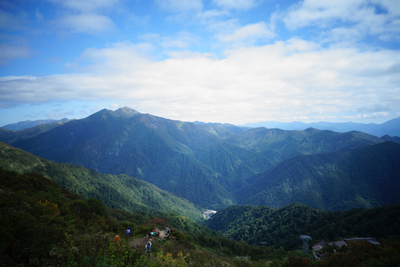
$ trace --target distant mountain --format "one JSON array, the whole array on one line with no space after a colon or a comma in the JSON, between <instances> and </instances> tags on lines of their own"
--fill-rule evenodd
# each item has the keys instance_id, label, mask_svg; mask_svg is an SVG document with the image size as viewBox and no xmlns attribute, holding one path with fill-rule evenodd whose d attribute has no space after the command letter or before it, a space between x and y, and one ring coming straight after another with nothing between
<instances>
[{"instance_id":1,"label":"distant mountain","mask_svg":"<svg viewBox=\"0 0 400 267\"><path fill-rule=\"evenodd\" d=\"M170 120L146 114L142 114L130 108L123 108L116 111L102 110L84 119L71 121L62 125L28 138L17 137L20 131L7 133L8 143L34 154L55 161L80 165L102 173L125 174L145 180L163 189L185 198L202 207L217 209L237 203L236 192L253 184L255 175L263 173L284 160L303 155L310 155L358 148L384 142L381 138L359 132L338 133L309 128L303 131L287 131L276 129L257 128L244 130L229 125L194 123ZM0 141L6 141L2 136L0 132Z\"/></svg>"},{"instance_id":2,"label":"distant mountain","mask_svg":"<svg viewBox=\"0 0 400 267\"><path fill-rule=\"evenodd\" d=\"M385 135L396 136L400 136L400 118L396 118L381 124L373 124L375 123L366 124L349 122L343 123L338 123L320 122L314 123L292 122L286 123L280 122L270 121L255 123L249 123L242 126L246 127L256 127L277 128L285 130L304 130L311 127L316 129L323 130L329 130L337 132L343 132L358 131L366 133L380 137Z\"/></svg>"},{"instance_id":3,"label":"distant mountain","mask_svg":"<svg viewBox=\"0 0 400 267\"><path fill-rule=\"evenodd\" d=\"M325 130L324 131L311 128L301 131L287 131L279 129L268 129L261 127L248 130L237 135L230 136L227 140L236 145L261 154L271 159L275 158L272 162L276 163L282 160L301 155L308 155L343 150L351 149L359 147L383 142L383 140L374 136L359 132L353 132L341 133Z\"/></svg>"},{"instance_id":4,"label":"distant mountain","mask_svg":"<svg viewBox=\"0 0 400 267\"><path fill-rule=\"evenodd\" d=\"M248 130L252 128L251 127L237 126L232 124L224 123L207 123L196 121L192 123L194 123L200 125L206 125L219 126L228 130L235 133L240 133Z\"/></svg>"},{"instance_id":5,"label":"distant mountain","mask_svg":"<svg viewBox=\"0 0 400 267\"><path fill-rule=\"evenodd\" d=\"M70 119L64 118L60 120L50 120L52 119L44 120L38 120L32 121L28 120L6 125L1 127L2 128L9 130L20 130L28 128L31 128L40 125L53 123L58 122L63 123L68 121Z\"/></svg>"},{"instance_id":6,"label":"distant mountain","mask_svg":"<svg viewBox=\"0 0 400 267\"><path fill-rule=\"evenodd\" d=\"M365 237L386 238L390 236L400 236L400 205L395 205L379 207L367 210L363 209L354 209L342 211L323 211L314 209L298 203L294 203L275 210L266 206L252 206L248 205L240 206L234 206L221 210L205 223L207 226L222 233L226 236L238 240L243 240L251 244L259 245L262 242L266 242L268 246L282 247L287 250L291 250L301 247L300 235L308 235L312 237L312 244L316 244L322 240L329 241L336 241L348 237Z\"/></svg>"},{"instance_id":7,"label":"distant mountain","mask_svg":"<svg viewBox=\"0 0 400 267\"><path fill-rule=\"evenodd\" d=\"M106 174L101 174L89 169L76 165L57 163L38 157L4 143L0 143L0 169L7 171L13 171L21 174L28 173L40 173L55 182L59 185L73 192L84 196L88 198L93 197L100 199L110 208L119 209L131 212L138 211L145 211L151 213L160 212L175 213L189 218L194 221L200 221L202 217L202 213L193 203L164 191L147 182L123 174L118 176Z\"/></svg>"},{"instance_id":8,"label":"distant mountain","mask_svg":"<svg viewBox=\"0 0 400 267\"><path fill-rule=\"evenodd\" d=\"M230 180L236 179L240 176L250 176L267 169L271 164L268 159L261 157L257 154L237 147L222 140L233 133L221 127L215 126L202 126L190 123L169 120L145 114L141 114L127 108L115 111L103 110L85 119L72 121L34 137L12 143L15 146L45 158L60 162L78 164L105 173L119 174L124 173L150 182L163 189L186 198L202 206L215 205L227 206L232 204L232 196L230 192ZM210 167L208 163L223 159L224 163Z\"/></svg>"},{"instance_id":9,"label":"distant mountain","mask_svg":"<svg viewBox=\"0 0 400 267\"><path fill-rule=\"evenodd\" d=\"M400 154L400 144L388 142L378 144L360 148L321 154L294 157L278 164L266 172L248 179L252 184L248 187L239 191L237 195L238 203L256 205L264 205L272 207L281 207L294 202L299 202L311 207L323 210L342 210L356 207L369 208L396 203L400 203Z\"/></svg>"},{"instance_id":10,"label":"distant mountain","mask_svg":"<svg viewBox=\"0 0 400 267\"><path fill-rule=\"evenodd\" d=\"M21 130L9 130L2 128L0 128L0 140L7 143L13 143L17 141L21 141L38 135L45 132L57 127L65 123L66 122L61 122L56 122L44 124L42 124L30 128L26 128Z\"/></svg>"},{"instance_id":11,"label":"distant mountain","mask_svg":"<svg viewBox=\"0 0 400 267\"><path fill-rule=\"evenodd\" d=\"M388 135L385 135L381 137L382 140L396 142L396 143L400 143L400 137L396 136L393 137Z\"/></svg>"}]
</instances>

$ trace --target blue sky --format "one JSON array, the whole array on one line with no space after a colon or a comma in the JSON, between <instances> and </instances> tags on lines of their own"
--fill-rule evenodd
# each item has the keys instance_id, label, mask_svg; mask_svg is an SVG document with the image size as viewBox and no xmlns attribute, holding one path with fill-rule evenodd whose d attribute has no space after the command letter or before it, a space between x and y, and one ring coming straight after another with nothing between
<instances>
[{"instance_id":1,"label":"blue sky","mask_svg":"<svg viewBox=\"0 0 400 267\"><path fill-rule=\"evenodd\" d=\"M82 118L104 108L115 110L126 105L140 112L177 120L232 123L237 124L272 120L287 122L294 121L313 122L318 121L380 123L400 116L400 4L398 0L316 0L294 1L255 0L1 0L0 8L0 126L24 120L75 118Z\"/></svg>"}]
</instances>

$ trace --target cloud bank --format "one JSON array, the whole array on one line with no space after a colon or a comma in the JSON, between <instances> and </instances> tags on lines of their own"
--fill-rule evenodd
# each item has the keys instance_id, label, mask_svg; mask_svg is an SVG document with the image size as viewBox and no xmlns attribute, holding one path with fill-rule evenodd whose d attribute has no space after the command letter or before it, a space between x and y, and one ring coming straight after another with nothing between
<instances>
[{"instance_id":1,"label":"cloud bank","mask_svg":"<svg viewBox=\"0 0 400 267\"><path fill-rule=\"evenodd\" d=\"M18 33L27 33L30 24L54 26L63 38L72 38L87 45L73 51L80 51L68 58L58 75L13 75L0 77L0 107L7 108L27 104L41 104L68 101L112 101L118 106L130 106L138 110L173 119L241 123L271 120L289 121L298 120L340 120L400 116L400 6L396 0L303 0L287 4L263 0L157 0L146 2L135 1L135 7L144 12L137 16L134 9L127 11L128 1L116 0L85 1L73 0L49 0L45 2L56 10L51 13L45 9L33 8L30 13L8 9L0 10L0 27L9 31L2 35L0 66L31 57L34 53L28 42L28 37L18 37ZM132 26L132 18L143 21L139 27ZM115 37L107 39L109 33ZM6 1L10 7L13 2Z\"/></svg>"},{"instance_id":2,"label":"cloud bank","mask_svg":"<svg viewBox=\"0 0 400 267\"><path fill-rule=\"evenodd\" d=\"M316 43L295 39L258 47L250 47L232 50L225 59L213 59L200 54L184 58L173 58L157 61L141 56L141 47L130 43L117 43L107 49L89 49L82 54L82 59L91 61L90 65L84 67L87 73L56 75L41 77L4 77L0 79L2 103L43 103L55 100L71 100L75 99L90 100L113 99L118 102L127 99L135 100L138 107L156 113L161 112L187 120L193 120L196 115L207 121L218 121L224 119L227 114L232 114L230 123L246 123L251 117L253 121L292 118L294 113L309 117L319 117L340 112L382 112L400 109L400 77L398 73L400 56L400 52L387 50L377 51L360 51L353 49L323 49Z\"/></svg>"}]
</instances>

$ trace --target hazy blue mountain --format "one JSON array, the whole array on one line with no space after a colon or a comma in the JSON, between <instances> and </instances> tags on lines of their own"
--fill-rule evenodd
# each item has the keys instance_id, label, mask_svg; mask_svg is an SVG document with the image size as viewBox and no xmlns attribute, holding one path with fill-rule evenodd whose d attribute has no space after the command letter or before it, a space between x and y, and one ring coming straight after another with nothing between
<instances>
[{"instance_id":1,"label":"hazy blue mountain","mask_svg":"<svg viewBox=\"0 0 400 267\"><path fill-rule=\"evenodd\" d=\"M396 142L396 143L400 143L400 137L396 136L393 137L388 135L385 135L381 137L382 140Z\"/></svg>"},{"instance_id":2,"label":"hazy blue mountain","mask_svg":"<svg viewBox=\"0 0 400 267\"><path fill-rule=\"evenodd\" d=\"M6 125L1 127L2 128L9 130L20 130L28 128L31 128L40 125L53 123L57 122L64 123L68 121L70 119L64 118L60 120L53 120L49 119L45 120L38 120L32 121L28 120Z\"/></svg>"},{"instance_id":3,"label":"hazy blue mountain","mask_svg":"<svg viewBox=\"0 0 400 267\"><path fill-rule=\"evenodd\" d=\"M32 127L19 130L9 130L2 128L0 128L0 140L7 143L11 144L17 141L21 141L38 135L45 132L57 127L67 122L62 122L58 121L58 122L49 123L45 124L41 124L37 126Z\"/></svg>"},{"instance_id":4,"label":"hazy blue mountain","mask_svg":"<svg viewBox=\"0 0 400 267\"><path fill-rule=\"evenodd\" d=\"M251 127L237 126L232 124L224 123L207 123L196 121L192 123L194 123L200 125L208 125L219 126L228 130L235 133L240 133L248 130L252 128Z\"/></svg>"},{"instance_id":5,"label":"hazy blue mountain","mask_svg":"<svg viewBox=\"0 0 400 267\"><path fill-rule=\"evenodd\" d=\"M238 203L256 205L266 205L272 207L281 207L291 203L298 202L317 209L326 210L337 210L357 207L368 208L384 205L400 203L400 188L400 144L388 141L383 143L350 150L340 151L322 154L299 156L283 161L264 173L258 175L247 180L252 185L239 191L237 195Z\"/></svg>"},{"instance_id":6,"label":"hazy blue mountain","mask_svg":"<svg viewBox=\"0 0 400 267\"><path fill-rule=\"evenodd\" d=\"M312 128L323 130L329 130L337 132L342 132L358 131L366 133L380 137L385 135L396 136L400 136L400 118L396 118L381 124L373 124L375 123L366 124L350 122L339 123L321 122L312 123L294 122L285 123L281 122L270 121L255 123L249 123L242 126L249 127L256 127L277 128L285 130L304 130L311 127Z\"/></svg>"},{"instance_id":7,"label":"hazy blue mountain","mask_svg":"<svg viewBox=\"0 0 400 267\"><path fill-rule=\"evenodd\" d=\"M383 142L380 138L360 132L339 133L331 131L323 131L310 128L304 131L287 131L276 129L257 128L244 131L238 127L233 128L216 124L193 123L170 120L146 114L142 114L132 109L123 108L116 111L103 110L81 120L75 120L28 138L17 137L20 132L6 132L8 143L34 154L55 161L80 165L102 173L125 174L147 181L163 189L183 197L203 207L216 208L226 207L237 202L235 195L238 190L245 188L251 184L255 175L265 172L280 162L301 155L308 155L353 149ZM4 141L2 135L0 131L0 141Z\"/></svg>"}]
</instances>

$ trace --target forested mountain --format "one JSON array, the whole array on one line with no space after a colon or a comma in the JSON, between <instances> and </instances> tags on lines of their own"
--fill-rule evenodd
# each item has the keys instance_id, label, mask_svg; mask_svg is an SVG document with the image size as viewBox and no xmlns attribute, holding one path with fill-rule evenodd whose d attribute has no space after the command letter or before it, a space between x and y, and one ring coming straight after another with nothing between
<instances>
[{"instance_id":1,"label":"forested mountain","mask_svg":"<svg viewBox=\"0 0 400 267\"><path fill-rule=\"evenodd\" d=\"M248 187L241 190L237 193L238 204L266 205L272 207L281 207L296 201L321 210L329 210L348 209L354 207L368 208L395 203L400 203L400 195L395 192L400 192L400 144L388 142L378 144L355 149L328 153L303 156L298 156L282 162L266 172L246 180L253 183Z\"/></svg>"},{"instance_id":2,"label":"forested mountain","mask_svg":"<svg viewBox=\"0 0 400 267\"><path fill-rule=\"evenodd\" d=\"M119 174L124 173L150 182L168 191L175 193L203 206L216 203L220 205L229 206L232 202L232 196L230 192L230 181L235 179L242 175L249 176L267 169L271 164L267 159L261 157L256 153L239 148L223 141L224 137L233 133L220 127L200 126L195 124L169 120L145 114L141 114L128 109L121 109L115 112L104 110L94 114L86 119L73 121L29 139L16 142L11 144L37 155L56 161L77 164L105 173ZM207 155L224 160L225 164L214 164L216 170L208 164L210 160L216 162Z\"/></svg>"},{"instance_id":3,"label":"forested mountain","mask_svg":"<svg viewBox=\"0 0 400 267\"><path fill-rule=\"evenodd\" d=\"M192 203L158 188L151 184L129 176L124 174L118 175L101 174L95 171L76 165L66 164L53 162L33 155L4 143L0 143L0 169L8 171L13 171L20 174L27 173L39 173L45 176L59 185L85 197L101 199L109 208L119 209L132 212L137 211L145 211L151 213L160 212L175 213L189 218L194 221L200 221L202 218L201 210Z\"/></svg>"},{"instance_id":4,"label":"forested mountain","mask_svg":"<svg viewBox=\"0 0 400 267\"><path fill-rule=\"evenodd\" d=\"M102 173L125 174L147 181L163 189L183 197L202 207L218 209L235 203L243 203L245 192L256 194L266 189L262 186L256 193L254 185L257 176L268 171L274 166L274 174L279 174L278 168L283 161L302 155L313 155L338 151L343 151L383 143L383 139L360 132L337 133L330 131L323 131L310 128L304 131L289 131L261 128L243 130L231 125L192 123L170 120L146 114L142 114L132 109L123 108L116 111L103 110L84 119L71 121L49 130L40 132L29 138L17 136L20 131L10 133L7 138L0 136L3 141L34 154L54 161L80 165ZM318 164L329 165L330 157L322 157ZM272 181L278 181L283 177L267 177ZM343 181L342 185L338 182L336 186L347 186L347 182ZM244 192L243 196L239 195L239 202L236 198L238 192ZM379 203L374 200L366 200L370 203ZM309 174L298 174L305 177ZM346 174L343 180L350 176ZM360 160L360 167L364 164ZM332 208L328 204L325 208Z\"/></svg>"},{"instance_id":5,"label":"forested mountain","mask_svg":"<svg viewBox=\"0 0 400 267\"><path fill-rule=\"evenodd\" d=\"M266 241L268 246L273 246L277 247L281 246L288 251L297 248L301 245L300 235L308 235L312 237L312 244L315 244L322 240L328 241L334 241L350 237L367 237L384 238L390 236L400 237L400 205L394 205L378 207L369 210L363 209L354 209L339 211L323 211L311 208L298 203L294 203L278 209L273 209L266 206L249 206L251 205L239 206L235 205L220 211L207 221L207 226L222 233L226 236L238 240L243 240L251 244L259 244Z\"/></svg>"},{"instance_id":6,"label":"forested mountain","mask_svg":"<svg viewBox=\"0 0 400 267\"><path fill-rule=\"evenodd\" d=\"M287 123L271 121L262 122L254 123L249 123L242 126L249 127L256 127L277 128L285 130L304 130L311 127L316 129L325 130L329 130L337 132L343 132L358 131L363 132L380 137L385 135L396 136L400 136L400 118L396 118L381 124L370 123L368 124L348 122L340 123L318 122L314 123L292 122Z\"/></svg>"},{"instance_id":7,"label":"forested mountain","mask_svg":"<svg viewBox=\"0 0 400 267\"><path fill-rule=\"evenodd\" d=\"M227 138L231 142L239 146L256 152L273 160L274 163L299 155L306 155L330 152L335 151L352 149L363 146L383 142L382 139L360 132L339 133L325 130L325 131L309 128L303 131L288 131L277 129L255 128Z\"/></svg>"},{"instance_id":8,"label":"forested mountain","mask_svg":"<svg viewBox=\"0 0 400 267\"><path fill-rule=\"evenodd\" d=\"M139 212L132 213L120 210L110 209L102 204L102 201L94 198L87 199L64 188L59 187L56 183L37 173L18 174L0 169L0 239L0 266L78 266L82 267L107 266L123 267L132 266L265 266L265 261L285 257L291 254L271 247L252 246L245 243L231 240L218 233L176 214ZM152 239L151 258L144 254L145 235L156 228L163 229L167 226L172 229L172 237L168 239ZM124 232L129 226L132 231L128 237ZM118 242L114 238L117 233L121 237ZM256 261L262 259L261 263Z\"/></svg>"}]
</instances>

